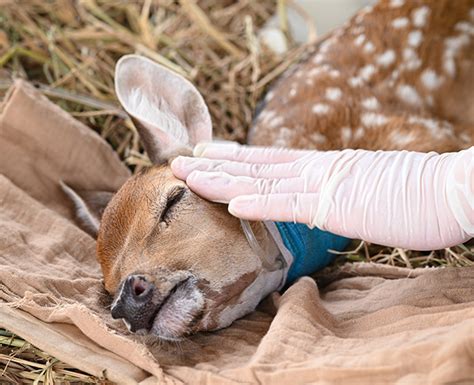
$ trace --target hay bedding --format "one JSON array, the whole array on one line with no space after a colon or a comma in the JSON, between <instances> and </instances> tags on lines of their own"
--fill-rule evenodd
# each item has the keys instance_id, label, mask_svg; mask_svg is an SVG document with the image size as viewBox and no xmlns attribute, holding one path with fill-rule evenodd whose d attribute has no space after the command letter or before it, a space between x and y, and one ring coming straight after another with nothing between
<instances>
[{"instance_id":1,"label":"hay bedding","mask_svg":"<svg viewBox=\"0 0 474 385\"><path fill-rule=\"evenodd\" d=\"M304 49L291 44L291 50L282 59L257 46L255 32L278 8L275 0L254 1L219 1L203 0L196 3L190 0L174 1L84 1L61 0L53 1L31 0L23 2L0 0L0 97L16 77L28 79L64 109L96 131L110 143L125 163L135 172L148 163L135 128L118 107L113 90L113 70L116 60L124 54L135 52L145 55L179 72L196 84L208 103L213 120L215 137L244 142L256 104L268 85L301 55ZM55 359L5 330L0 330L0 361L3 369L0 373L0 382L17 383L79 383L105 383L100 379L91 377ZM370 261L399 266L414 267L439 265L468 266L474 265L474 245L460 245L453 248L425 253L386 248L355 242L353 250L342 255L340 261Z\"/></svg>"}]
</instances>

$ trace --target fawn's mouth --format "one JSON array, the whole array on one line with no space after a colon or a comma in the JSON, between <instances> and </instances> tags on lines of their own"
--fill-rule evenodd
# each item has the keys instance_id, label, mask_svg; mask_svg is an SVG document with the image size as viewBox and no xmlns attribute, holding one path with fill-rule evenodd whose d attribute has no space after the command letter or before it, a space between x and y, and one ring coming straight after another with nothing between
<instances>
[{"instance_id":1,"label":"fawn's mouth","mask_svg":"<svg viewBox=\"0 0 474 385\"><path fill-rule=\"evenodd\" d=\"M161 339L173 341L179 340L193 332L195 327L203 317L205 300L203 294L198 288L194 279L186 279L174 288L164 300L156 311L151 327L148 331L149 334L155 335Z\"/></svg>"}]
</instances>

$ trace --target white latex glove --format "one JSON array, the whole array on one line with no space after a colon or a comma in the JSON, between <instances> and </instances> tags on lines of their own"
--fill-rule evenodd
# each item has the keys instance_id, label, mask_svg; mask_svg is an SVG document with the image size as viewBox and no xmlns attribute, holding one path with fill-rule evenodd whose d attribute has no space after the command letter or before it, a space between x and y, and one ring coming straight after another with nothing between
<instances>
[{"instance_id":1,"label":"white latex glove","mask_svg":"<svg viewBox=\"0 0 474 385\"><path fill-rule=\"evenodd\" d=\"M443 154L400 151L377 151L351 150L319 152L241 146L236 144L202 143L195 147L195 158L179 157L170 164L176 177L185 180L191 189L201 196L210 200L229 204L229 212L238 217L250 220L264 220L300 222L347 237L360 239L379 244L421 250L430 250L448 247L467 241L474 233L474 147L460 152Z\"/></svg>"}]
</instances>

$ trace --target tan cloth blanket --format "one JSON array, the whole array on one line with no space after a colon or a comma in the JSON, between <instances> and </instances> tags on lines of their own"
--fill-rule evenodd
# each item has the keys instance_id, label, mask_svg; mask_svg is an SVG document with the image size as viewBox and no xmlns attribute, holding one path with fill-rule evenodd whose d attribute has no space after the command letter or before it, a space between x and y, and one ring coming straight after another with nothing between
<instances>
[{"instance_id":1,"label":"tan cloth blanket","mask_svg":"<svg viewBox=\"0 0 474 385\"><path fill-rule=\"evenodd\" d=\"M70 207L57 182L61 179L84 188L115 190L130 175L109 146L94 132L76 121L26 83L17 81L0 109L0 274L0 326L11 330L47 352L92 374L125 384L184 383L209 384L257 383L286 384L312 383L325 384L466 384L474 382L474 268L456 268L410 270L370 264L345 265L336 276L327 277L320 289L311 278L301 279L282 295L275 294L261 304L257 311L219 332L197 335L176 346L141 337L130 336L119 321L112 320L106 308L99 265L95 260L95 241L72 223Z\"/></svg>"}]
</instances>

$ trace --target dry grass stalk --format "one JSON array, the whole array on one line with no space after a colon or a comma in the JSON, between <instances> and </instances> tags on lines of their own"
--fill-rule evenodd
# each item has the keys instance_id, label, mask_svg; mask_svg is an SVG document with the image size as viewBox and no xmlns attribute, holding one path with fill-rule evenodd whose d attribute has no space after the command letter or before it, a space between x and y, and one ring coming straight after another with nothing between
<instances>
[{"instance_id":1,"label":"dry grass stalk","mask_svg":"<svg viewBox=\"0 0 474 385\"><path fill-rule=\"evenodd\" d=\"M50 2L30 0L19 8L15 1L6 1L0 12L0 23L3 33L0 37L0 67L8 70L2 79L22 77L34 82L50 97L68 111L104 136L129 166L139 168L147 162L136 132L118 107L113 88L114 65L118 58L127 53L138 53L147 56L192 80L203 94L210 108L216 137L244 142L252 119L255 106L268 84L298 58L301 50L294 46L287 57L279 58L256 44L255 32L276 11L276 2L272 0L259 1L245 0L236 1L184 0L178 2L171 0L125 2L102 0L58 0Z\"/></svg>"},{"instance_id":2,"label":"dry grass stalk","mask_svg":"<svg viewBox=\"0 0 474 385\"><path fill-rule=\"evenodd\" d=\"M17 384L42 384L46 385L69 384L100 384L105 385L110 383L103 379L93 377L78 370L58 360L44 352L34 347L19 337L3 329L0 329L0 383Z\"/></svg>"}]
</instances>

